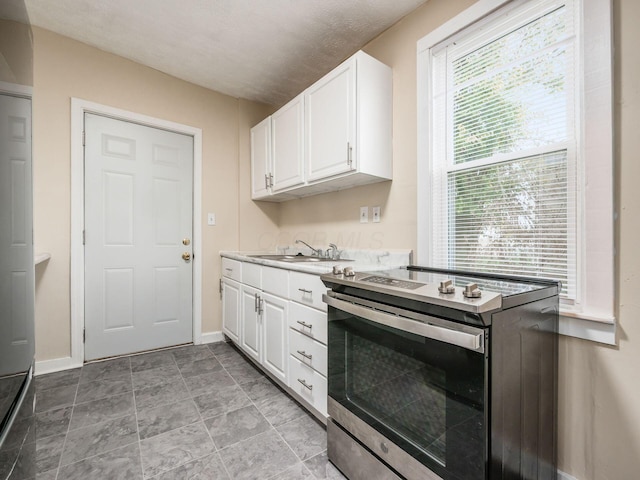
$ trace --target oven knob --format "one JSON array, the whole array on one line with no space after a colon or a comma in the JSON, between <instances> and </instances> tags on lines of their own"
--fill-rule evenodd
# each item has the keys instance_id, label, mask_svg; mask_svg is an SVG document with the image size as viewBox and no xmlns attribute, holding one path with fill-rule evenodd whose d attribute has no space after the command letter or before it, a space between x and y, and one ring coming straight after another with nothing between
<instances>
[{"instance_id":1,"label":"oven knob","mask_svg":"<svg viewBox=\"0 0 640 480\"><path fill-rule=\"evenodd\" d=\"M451 280L447 280L445 281L441 281L439 287L438 286L438 291L443 294L450 294L455 293L455 288L453 285Z\"/></svg>"},{"instance_id":2,"label":"oven knob","mask_svg":"<svg viewBox=\"0 0 640 480\"><path fill-rule=\"evenodd\" d=\"M476 283L469 283L464 287L463 294L466 298L477 298L481 297L481 292Z\"/></svg>"},{"instance_id":3,"label":"oven knob","mask_svg":"<svg viewBox=\"0 0 640 480\"><path fill-rule=\"evenodd\" d=\"M349 277L355 276L355 272L352 267L345 267L343 271L344 276Z\"/></svg>"},{"instance_id":4,"label":"oven knob","mask_svg":"<svg viewBox=\"0 0 640 480\"><path fill-rule=\"evenodd\" d=\"M333 274L335 275L339 275L343 273L343 269L342 266L338 265L334 265L333 268Z\"/></svg>"}]
</instances>

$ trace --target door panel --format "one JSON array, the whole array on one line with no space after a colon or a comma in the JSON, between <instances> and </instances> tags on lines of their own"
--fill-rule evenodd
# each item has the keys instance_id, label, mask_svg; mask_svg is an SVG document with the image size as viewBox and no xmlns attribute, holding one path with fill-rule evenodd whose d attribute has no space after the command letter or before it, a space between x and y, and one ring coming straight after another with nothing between
<instances>
[{"instance_id":1,"label":"door panel","mask_svg":"<svg viewBox=\"0 0 640 480\"><path fill-rule=\"evenodd\" d=\"M260 290L245 285L241 285L241 318L242 322L241 333L241 346L247 355L260 363L261 346L260 348L261 326L260 322L261 316L258 311L260 301Z\"/></svg>"},{"instance_id":2,"label":"door panel","mask_svg":"<svg viewBox=\"0 0 640 480\"><path fill-rule=\"evenodd\" d=\"M289 301L277 297L263 293L263 318L262 320L264 332L263 334L264 342L263 365L276 376L286 384L287 380L288 348L287 340L288 326L288 321L287 316Z\"/></svg>"},{"instance_id":3,"label":"door panel","mask_svg":"<svg viewBox=\"0 0 640 480\"><path fill-rule=\"evenodd\" d=\"M192 239L193 137L91 114L85 114L86 145L85 150L85 326L86 330L85 359L89 360L192 342L192 263L182 258L182 253L192 254L192 245L183 245L182 238Z\"/></svg>"},{"instance_id":4,"label":"door panel","mask_svg":"<svg viewBox=\"0 0 640 480\"><path fill-rule=\"evenodd\" d=\"M229 279L223 279L223 303L223 332L236 342L240 344L240 317L241 313L240 300L241 296L239 283Z\"/></svg>"},{"instance_id":5,"label":"door panel","mask_svg":"<svg viewBox=\"0 0 640 480\"><path fill-rule=\"evenodd\" d=\"M268 180L265 178L268 174L268 167L270 160L271 138L271 117L268 117L251 129L251 160L252 182L252 198L256 199L265 197L269 195Z\"/></svg>"},{"instance_id":6,"label":"door panel","mask_svg":"<svg viewBox=\"0 0 640 480\"><path fill-rule=\"evenodd\" d=\"M272 144L273 159L272 163L273 185L273 191L275 192L304 183L304 120L303 95L301 94L282 108L272 116Z\"/></svg>"},{"instance_id":7,"label":"door panel","mask_svg":"<svg viewBox=\"0 0 640 480\"><path fill-rule=\"evenodd\" d=\"M104 331L126 328L134 327L134 301L133 297L134 279L134 273L133 269L104 269L104 302L105 306L104 323Z\"/></svg>"},{"instance_id":8,"label":"door panel","mask_svg":"<svg viewBox=\"0 0 640 480\"><path fill-rule=\"evenodd\" d=\"M355 61L349 61L313 85L306 94L306 130L307 134L305 144L307 163L307 181L313 181L349 171L355 168L355 137Z\"/></svg>"},{"instance_id":9,"label":"door panel","mask_svg":"<svg viewBox=\"0 0 640 480\"><path fill-rule=\"evenodd\" d=\"M0 94L0 305L2 310L0 314L0 379L27 372L34 360L34 273L32 231L32 177L31 140L31 100L29 99ZM0 405L0 419L7 410Z\"/></svg>"}]
</instances>

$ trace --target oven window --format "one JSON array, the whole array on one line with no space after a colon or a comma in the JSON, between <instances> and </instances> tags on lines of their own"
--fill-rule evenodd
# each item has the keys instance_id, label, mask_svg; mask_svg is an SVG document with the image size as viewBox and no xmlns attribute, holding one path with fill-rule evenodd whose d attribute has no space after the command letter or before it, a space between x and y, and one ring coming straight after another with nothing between
<instances>
[{"instance_id":1,"label":"oven window","mask_svg":"<svg viewBox=\"0 0 640 480\"><path fill-rule=\"evenodd\" d=\"M331 308L329 312L329 395L352 413L359 417L444 479L484 479L486 456L486 438L485 389L487 365L484 354L475 352L389 327Z\"/></svg>"}]
</instances>

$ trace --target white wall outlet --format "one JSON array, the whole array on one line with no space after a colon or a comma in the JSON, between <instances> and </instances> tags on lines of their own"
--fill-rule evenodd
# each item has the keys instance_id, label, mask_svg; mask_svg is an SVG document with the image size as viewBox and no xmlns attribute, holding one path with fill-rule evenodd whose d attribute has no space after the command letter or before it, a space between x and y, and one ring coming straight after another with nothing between
<instances>
[{"instance_id":1,"label":"white wall outlet","mask_svg":"<svg viewBox=\"0 0 640 480\"><path fill-rule=\"evenodd\" d=\"M207 219L207 223L209 226L213 226L216 224L216 220L215 213L208 213Z\"/></svg>"},{"instance_id":2,"label":"white wall outlet","mask_svg":"<svg viewBox=\"0 0 640 480\"><path fill-rule=\"evenodd\" d=\"M369 210L368 206L362 206L364 207L360 207L360 223L368 223L369 219Z\"/></svg>"},{"instance_id":3,"label":"white wall outlet","mask_svg":"<svg viewBox=\"0 0 640 480\"><path fill-rule=\"evenodd\" d=\"M381 219L381 207L377 206L373 207L372 208L372 222L375 223L379 223Z\"/></svg>"}]
</instances>

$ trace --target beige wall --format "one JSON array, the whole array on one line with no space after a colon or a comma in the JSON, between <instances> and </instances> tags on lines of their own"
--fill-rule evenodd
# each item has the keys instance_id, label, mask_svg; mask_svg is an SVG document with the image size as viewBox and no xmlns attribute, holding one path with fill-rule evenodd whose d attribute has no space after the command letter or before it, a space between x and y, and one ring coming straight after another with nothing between
<instances>
[{"instance_id":1,"label":"beige wall","mask_svg":"<svg viewBox=\"0 0 640 480\"><path fill-rule=\"evenodd\" d=\"M559 460L561 470L581 480L617 480L637 478L640 470L640 372L640 302L636 287L640 273L640 251L637 246L640 229L640 195L637 185L640 174L638 130L640 123L640 63L638 59L640 3L634 0L614 0L616 120L616 200L621 217L615 228L619 255L617 262L618 346L611 347L571 338L562 338L560 344ZM366 248L416 248L416 41L474 2L470 0L431 0L364 47L365 51L393 67L394 95L394 180L389 182L287 202L281 206L277 241L270 243L266 237L262 247L289 244L298 236L319 245L335 242L339 245ZM362 225L357 222L360 205L382 205L382 223ZM255 237L261 233L259 228L250 234Z\"/></svg>"},{"instance_id":2,"label":"beige wall","mask_svg":"<svg viewBox=\"0 0 640 480\"><path fill-rule=\"evenodd\" d=\"M10 83L29 86L33 85L33 50L31 31L28 25L11 21L0 19L0 81Z\"/></svg>"},{"instance_id":3,"label":"beige wall","mask_svg":"<svg viewBox=\"0 0 640 480\"><path fill-rule=\"evenodd\" d=\"M34 95L34 222L36 250L52 253L51 261L36 268L36 317L37 361L70 356L70 98L74 97L199 128L203 131L203 163L202 182L203 280L202 319L203 332L221 331L220 300L217 294L220 265L219 250L237 250L239 243L239 154L248 155L248 128L269 112L266 106L239 100L196 86L42 29L35 28ZM217 226L206 226L206 212L216 212ZM244 212L243 217L249 218L252 212Z\"/></svg>"}]
</instances>

